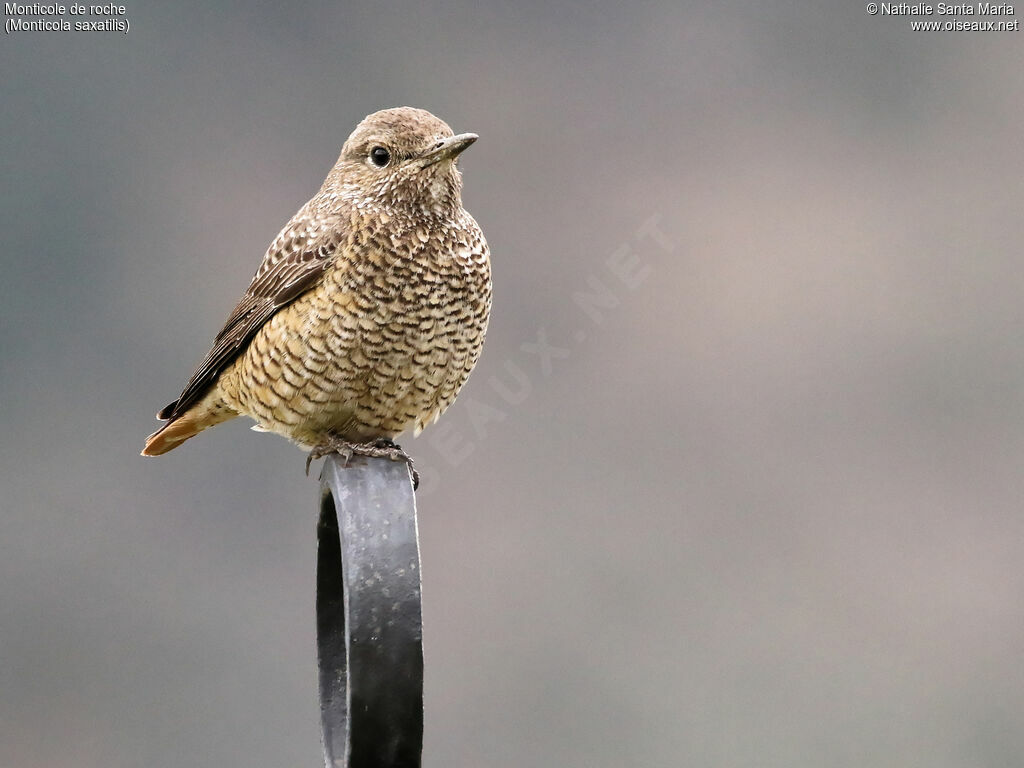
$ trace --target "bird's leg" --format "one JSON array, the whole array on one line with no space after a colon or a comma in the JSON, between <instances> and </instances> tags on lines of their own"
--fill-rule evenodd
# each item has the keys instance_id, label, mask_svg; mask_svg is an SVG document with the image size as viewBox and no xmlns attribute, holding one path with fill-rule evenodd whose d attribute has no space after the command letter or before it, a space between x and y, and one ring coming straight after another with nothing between
<instances>
[{"instance_id":1,"label":"bird's leg","mask_svg":"<svg viewBox=\"0 0 1024 768\"><path fill-rule=\"evenodd\" d=\"M413 459L393 441L387 438L381 438L365 443L357 443L344 440L331 434L323 443L314 447L307 457L306 466L306 473L308 477L309 467L312 461L333 453L339 454L343 460L343 466L347 466L354 455L373 457L387 458L393 461L403 461L408 465L413 479L414 490L418 488L419 482L419 474L414 465Z\"/></svg>"}]
</instances>

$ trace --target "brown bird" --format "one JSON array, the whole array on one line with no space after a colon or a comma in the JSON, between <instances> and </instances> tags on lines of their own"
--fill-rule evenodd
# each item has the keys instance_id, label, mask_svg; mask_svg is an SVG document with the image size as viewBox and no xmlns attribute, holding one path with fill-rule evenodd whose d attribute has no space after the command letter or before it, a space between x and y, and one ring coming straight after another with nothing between
<instances>
[{"instance_id":1,"label":"brown bird","mask_svg":"<svg viewBox=\"0 0 1024 768\"><path fill-rule=\"evenodd\" d=\"M162 455L205 429L243 414L257 421L253 429L278 433L310 450L310 459L334 452L411 460L392 440L410 428L418 434L453 402L481 354L491 306L490 250L476 221L462 206L458 156L478 138L471 133L456 135L446 123L424 110L405 107L380 111L366 117L349 137L319 192L294 215L270 246L244 296L232 312L179 398L158 412L168 422L148 438L141 455Z\"/></svg>"}]
</instances>

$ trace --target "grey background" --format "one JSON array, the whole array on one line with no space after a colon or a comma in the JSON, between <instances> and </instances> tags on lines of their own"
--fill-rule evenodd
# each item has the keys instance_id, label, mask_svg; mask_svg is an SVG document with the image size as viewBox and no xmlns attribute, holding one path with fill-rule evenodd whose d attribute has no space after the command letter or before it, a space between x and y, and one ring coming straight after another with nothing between
<instances>
[{"instance_id":1,"label":"grey background","mask_svg":"<svg viewBox=\"0 0 1024 768\"><path fill-rule=\"evenodd\" d=\"M227 423L157 461L137 457L156 410L176 395L281 225L317 188L351 128L382 106L418 105L483 138L464 156L465 201L492 243L497 298L485 355L461 399L434 429L407 444L426 472L420 502L427 658L426 766L1017 766L1024 763L1024 480L1021 220L1024 65L1020 33L910 32L908 18L869 16L861 3L766 2L753 7L672 2L329 4L128 2L131 33L20 33L0 40L2 174L0 272L0 767L316 766L319 760L313 614L316 480L303 477L301 453L281 439ZM539 336L559 349L553 358L535 354Z\"/></svg>"}]
</instances>

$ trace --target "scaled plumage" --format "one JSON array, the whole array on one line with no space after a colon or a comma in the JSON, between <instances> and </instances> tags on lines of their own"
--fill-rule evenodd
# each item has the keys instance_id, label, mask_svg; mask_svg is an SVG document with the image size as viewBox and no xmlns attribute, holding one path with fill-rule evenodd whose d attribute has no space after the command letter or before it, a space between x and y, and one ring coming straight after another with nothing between
<instances>
[{"instance_id":1,"label":"scaled plumage","mask_svg":"<svg viewBox=\"0 0 1024 768\"><path fill-rule=\"evenodd\" d=\"M470 133L455 137L449 126L426 111L404 107L370 114L352 133L318 194L300 209L271 244L246 293L231 314L179 398L157 414L168 422L148 439L142 455L161 455L208 427L242 414L254 418L260 430L279 433L305 447L323 446L333 440L361 443L392 438L409 429L420 431L451 405L481 353L491 302L489 250L481 230L461 205L461 175L455 165L459 153L477 138Z\"/></svg>"}]
</instances>

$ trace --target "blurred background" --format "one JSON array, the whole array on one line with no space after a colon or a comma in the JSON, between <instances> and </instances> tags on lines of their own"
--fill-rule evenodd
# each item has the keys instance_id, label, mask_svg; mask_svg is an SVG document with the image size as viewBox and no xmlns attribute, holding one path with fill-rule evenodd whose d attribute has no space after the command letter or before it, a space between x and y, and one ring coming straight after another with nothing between
<instances>
[{"instance_id":1,"label":"blurred background","mask_svg":"<svg viewBox=\"0 0 1024 768\"><path fill-rule=\"evenodd\" d=\"M868 16L862 3L765 2L752 8L662 0L584 5L430 0L414 4L129 3L130 33L16 32L0 41L3 244L0 257L0 767L316 766L320 761L313 607L317 481L302 474L304 454L282 439L229 422L157 460L137 456L158 409L177 395L282 225L318 187L348 134L367 112L408 103L483 137L463 158L464 200L491 243L496 297L486 352L462 396L436 427L405 443L425 473L419 505L424 580L427 766L1016 766L1024 763L1024 375L1021 226L1024 198L1022 33L911 32L908 17Z\"/></svg>"}]
</instances>

